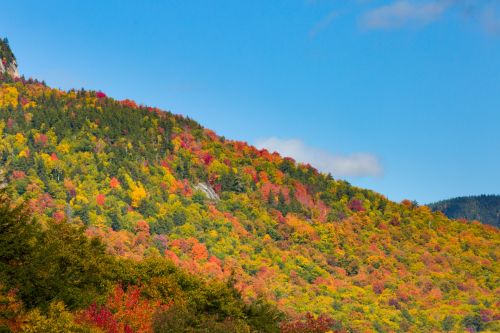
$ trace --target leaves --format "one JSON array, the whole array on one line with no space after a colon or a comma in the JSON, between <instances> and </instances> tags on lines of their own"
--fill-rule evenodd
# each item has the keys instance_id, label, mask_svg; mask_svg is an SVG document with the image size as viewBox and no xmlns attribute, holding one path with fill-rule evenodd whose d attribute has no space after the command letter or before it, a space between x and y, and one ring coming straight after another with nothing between
<instances>
[{"instance_id":1,"label":"leaves","mask_svg":"<svg viewBox=\"0 0 500 333\"><path fill-rule=\"evenodd\" d=\"M18 295L26 307L40 306L44 317L52 298L63 300L70 311L95 302L97 313L105 308L114 314L103 302L117 280L124 280L123 289L126 294L129 286L141 286L141 297L148 301L161 294L166 304L195 282L190 279L175 281L153 274L161 268L152 265L148 274L114 266L120 260L139 262L168 258L187 271L198 276L226 280L233 275L234 285L247 303L263 297L283 310L297 327L312 326L326 312L338 325L332 329L395 331L437 331L484 327L491 330L499 314L495 306L500 242L498 229L477 224L450 220L410 201L397 204L374 192L357 188L290 159L218 136L190 119L127 101L116 101L99 92L50 89L39 82L20 79L12 83L2 82L3 101L0 105L0 154L13 203L6 213L24 201L39 221L33 226L27 213L19 211L9 220L1 215L8 231L1 233L4 274L9 288L20 285ZM181 297L188 308L179 303L164 318L188 312L189 316L206 315L208 329L247 329L249 311L213 281L218 288L199 289ZM209 201L194 187L200 183L209 184L218 194L221 200ZM84 229L87 237L98 237L103 244L78 236ZM187 325L194 329L202 329L195 319ZM114 280L108 281L107 273L116 273ZM25 235L14 242L14 234ZM129 276L137 273L143 281Z\"/></svg>"}]
</instances>

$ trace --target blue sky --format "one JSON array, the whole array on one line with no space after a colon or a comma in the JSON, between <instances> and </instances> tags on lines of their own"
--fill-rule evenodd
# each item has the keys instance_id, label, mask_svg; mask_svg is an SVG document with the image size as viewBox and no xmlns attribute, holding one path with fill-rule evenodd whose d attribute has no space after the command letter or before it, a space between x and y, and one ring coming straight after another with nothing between
<instances>
[{"instance_id":1,"label":"blue sky","mask_svg":"<svg viewBox=\"0 0 500 333\"><path fill-rule=\"evenodd\" d=\"M293 155L354 184L376 190L395 200L407 198L423 203L455 196L500 192L500 0L350 0L154 1L30 1L15 0L2 4L0 35L9 37L23 75L43 79L53 87L99 89L118 99L127 98L189 116L222 135Z\"/></svg>"}]
</instances>

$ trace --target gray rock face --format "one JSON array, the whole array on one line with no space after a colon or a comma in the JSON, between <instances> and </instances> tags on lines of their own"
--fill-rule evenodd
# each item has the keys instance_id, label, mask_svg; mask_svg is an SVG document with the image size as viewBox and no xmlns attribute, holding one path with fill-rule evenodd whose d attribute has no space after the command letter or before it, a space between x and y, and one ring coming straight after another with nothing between
<instances>
[{"instance_id":1,"label":"gray rock face","mask_svg":"<svg viewBox=\"0 0 500 333\"><path fill-rule=\"evenodd\" d=\"M16 61L14 60L7 69L7 73L12 77L17 78L21 77L20 76L17 65Z\"/></svg>"},{"instance_id":2,"label":"gray rock face","mask_svg":"<svg viewBox=\"0 0 500 333\"><path fill-rule=\"evenodd\" d=\"M0 74L6 74L11 77L16 78L20 77L15 56L12 51L9 45L7 38L0 38Z\"/></svg>"},{"instance_id":3,"label":"gray rock face","mask_svg":"<svg viewBox=\"0 0 500 333\"><path fill-rule=\"evenodd\" d=\"M14 78L19 78L20 76L17 65L17 64L15 60L6 67L7 66L4 66L3 62L0 61L0 73L5 73Z\"/></svg>"},{"instance_id":4,"label":"gray rock face","mask_svg":"<svg viewBox=\"0 0 500 333\"><path fill-rule=\"evenodd\" d=\"M211 186L205 183L200 183L195 186L194 187L195 190L199 190L203 192L206 196L208 199L216 201L220 200L220 199L218 195Z\"/></svg>"}]
</instances>

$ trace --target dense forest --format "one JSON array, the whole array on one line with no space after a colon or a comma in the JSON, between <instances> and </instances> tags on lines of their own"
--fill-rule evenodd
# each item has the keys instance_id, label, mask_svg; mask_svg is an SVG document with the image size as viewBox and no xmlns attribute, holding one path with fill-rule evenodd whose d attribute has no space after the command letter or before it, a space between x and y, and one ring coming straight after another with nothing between
<instances>
[{"instance_id":1,"label":"dense forest","mask_svg":"<svg viewBox=\"0 0 500 333\"><path fill-rule=\"evenodd\" d=\"M1 200L0 277L0 331L27 332L428 332L500 331L499 275L500 235L496 227L453 220L407 200L397 204L372 191L361 189L286 157L221 137L188 118L126 100L118 101L99 91L53 89L37 80L0 76L0 163L6 186Z\"/></svg>"},{"instance_id":2,"label":"dense forest","mask_svg":"<svg viewBox=\"0 0 500 333\"><path fill-rule=\"evenodd\" d=\"M43 332L145 332L153 330L161 332L226 332L230 331L245 332L256 331L277 332L283 315L273 306L260 299L249 303L243 301L239 292L233 287L231 278L225 282L213 279L204 280L175 267L171 261L159 256L137 261L107 254L104 246L99 238L86 236L81 225L66 222L43 224L32 218L26 205L14 205L4 191L0 196L0 291L0 331Z\"/></svg>"},{"instance_id":3,"label":"dense forest","mask_svg":"<svg viewBox=\"0 0 500 333\"><path fill-rule=\"evenodd\" d=\"M460 219L475 220L498 227L500 227L500 195L482 195L478 196L460 197L441 201L428 205L435 211L441 211L448 217L454 219Z\"/></svg>"}]
</instances>

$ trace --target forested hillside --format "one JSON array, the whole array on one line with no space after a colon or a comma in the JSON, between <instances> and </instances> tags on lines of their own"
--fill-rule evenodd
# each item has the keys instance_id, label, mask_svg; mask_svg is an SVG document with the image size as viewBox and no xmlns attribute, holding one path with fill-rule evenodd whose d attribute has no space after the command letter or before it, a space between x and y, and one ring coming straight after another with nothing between
<instances>
[{"instance_id":1,"label":"forested hillside","mask_svg":"<svg viewBox=\"0 0 500 333\"><path fill-rule=\"evenodd\" d=\"M16 206L25 202L44 236L19 235L27 240L47 237L57 243L56 235L82 229L92 242L73 235L85 246L74 255L71 245L45 245L42 253L69 251L63 256L52 259L60 266L75 260L84 267L109 260L115 262L99 270L112 276L90 276L81 281L91 286L82 296L70 272L67 280L45 282L62 287L67 283L69 290L54 293L52 287L34 285L14 275L19 274L16 257L1 263L13 270L1 293L0 320L16 332L24 315L35 316L48 320L62 316L75 325L85 323L104 332L168 332L167 327L182 316L169 314L169 310L209 316L221 332L271 332L278 328L269 326L258 314L268 310L282 320L281 332L365 332L498 331L500 235L496 227L450 220L442 214L406 201L395 203L372 191L361 189L277 154L218 136L190 119L154 108L138 105L130 100L115 100L98 91L53 89L35 80L16 79L3 75L0 88L0 159L9 194ZM180 323L179 332L214 332L218 330L195 323ZM130 297L135 297L131 304L141 304L142 314L134 313L135 323L126 322L131 315L125 305ZM53 275L36 271L54 264L31 267L46 280ZM14 307L23 314L6 316L9 307ZM202 310L194 308L198 297L207 305ZM116 327L97 323L107 317ZM189 293L178 300L175 293ZM40 298L30 297L46 289ZM202 285L191 294L193 284Z\"/></svg>"},{"instance_id":2,"label":"forested hillside","mask_svg":"<svg viewBox=\"0 0 500 333\"><path fill-rule=\"evenodd\" d=\"M440 211L450 218L457 219L475 220L498 227L500 227L500 195L481 195L479 196L460 197L441 201L428 205L435 211Z\"/></svg>"}]
</instances>

